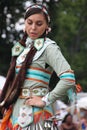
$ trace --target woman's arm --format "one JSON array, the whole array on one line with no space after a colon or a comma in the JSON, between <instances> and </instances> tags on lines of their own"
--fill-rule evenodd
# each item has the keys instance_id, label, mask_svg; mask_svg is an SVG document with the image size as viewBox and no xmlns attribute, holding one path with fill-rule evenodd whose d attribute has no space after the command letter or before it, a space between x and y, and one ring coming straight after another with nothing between
<instances>
[{"instance_id":1,"label":"woman's arm","mask_svg":"<svg viewBox=\"0 0 87 130\"><path fill-rule=\"evenodd\" d=\"M59 47L57 45L53 44L49 45L46 49L46 53L45 51L46 55L46 63L50 65L56 73L60 80L59 80L54 89L50 92L44 97L41 99L46 102L46 105L49 105L51 103L56 102L54 101L64 96L68 89L70 89L74 87L75 85L75 78L74 73L71 69L70 65L69 64L64 57L61 52Z\"/></svg>"},{"instance_id":2,"label":"woman's arm","mask_svg":"<svg viewBox=\"0 0 87 130\"><path fill-rule=\"evenodd\" d=\"M63 125L62 123L59 127L59 130L64 130Z\"/></svg>"}]
</instances>

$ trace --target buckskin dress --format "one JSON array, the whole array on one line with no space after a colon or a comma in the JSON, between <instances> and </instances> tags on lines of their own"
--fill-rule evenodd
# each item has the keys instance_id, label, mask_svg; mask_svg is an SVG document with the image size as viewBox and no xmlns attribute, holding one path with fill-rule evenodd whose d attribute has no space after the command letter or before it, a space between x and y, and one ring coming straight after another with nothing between
<instances>
[{"instance_id":1,"label":"buckskin dress","mask_svg":"<svg viewBox=\"0 0 87 130\"><path fill-rule=\"evenodd\" d=\"M45 129L44 122L47 119L53 115L53 112L52 103L59 99L64 95L67 90L73 88L73 87L75 84L75 80L74 73L70 66L62 54L60 49L58 45L55 42L48 38L47 37L42 47L36 53L30 66L27 70L26 74L26 78L22 87L22 95L20 95L13 107L12 113L10 117L8 124L7 122L6 130L41 130ZM26 106L24 103L26 99L22 97L25 96L30 96L32 95L37 95L42 97L42 100L46 102L46 106L42 108L36 107ZM21 53L17 58L15 71L17 75L18 73L20 68L26 56L26 55L30 49L31 42L32 40L28 37L26 41L26 46ZM55 71L60 80L59 81L56 85L54 89L50 92L49 91L49 82L53 71ZM13 51L14 53L15 46L13 47ZM15 55L15 53L11 54L14 55ZM46 68L46 64L48 65Z\"/></svg>"}]
</instances>

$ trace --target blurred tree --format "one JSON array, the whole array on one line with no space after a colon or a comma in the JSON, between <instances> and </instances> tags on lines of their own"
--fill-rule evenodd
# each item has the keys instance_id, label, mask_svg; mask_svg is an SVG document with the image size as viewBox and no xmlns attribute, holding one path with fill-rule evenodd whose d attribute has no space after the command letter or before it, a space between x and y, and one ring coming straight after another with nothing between
<instances>
[{"instance_id":1,"label":"blurred tree","mask_svg":"<svg viewBox=\"0 0 87 130\"><path fill-rule=\"evenodd\" d=\"M56 29L55 31L57 35L55 35L54 40L55 38L57 42L61 48L67 60L68 60L72 67L75 71L77 83L80 83L82 85L83 89L83 91L87 91L86 87L87 83L86 76L87 78L87 74L86 72L87 68L86 63L87 65L87 60L85 60L87 56L87 52L86 54L87 48L87 24L86 20L87 16L86 8L87 2L86 0L64 0L60 2L58 6L57 18L55 19L56 21Z\"/></svg>"},{"instance_id":2,"label":"blurred tree","mask_svg":"<svg viewBox=\"0 0 87 130\"><path fill-rule=\"evenodd\" d=\"M19 18L20 17L23 15L23 8L22 1L12 0L13 1L7 0L1 0L0 3L0 19L1 17L0 22L0 56L3 58L0 58L0 75L4 75L5 76L9 66L11 53L10 50L11 52L12 43L14 43L16 38L17 40L18 38L18 34L16 30L15 29L15 24ZM22 9L22 13L20 13L21 11Z\"/></svg>"}]
</instances>

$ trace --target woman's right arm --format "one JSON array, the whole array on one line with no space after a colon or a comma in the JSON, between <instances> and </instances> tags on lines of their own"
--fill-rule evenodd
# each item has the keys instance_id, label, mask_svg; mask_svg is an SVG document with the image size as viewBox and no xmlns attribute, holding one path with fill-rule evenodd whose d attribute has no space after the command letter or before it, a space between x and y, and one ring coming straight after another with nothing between
<instances>
[{"instance_id":1,"label":"woman's right arm","mask_svg":"<svg viewBox=\"0 0 87 130\"><path fill-rule=\"evenodd\" d=\"M64 130L63 125L62 123L59 128L59 130Z\"/></svg>"}]
</instances>

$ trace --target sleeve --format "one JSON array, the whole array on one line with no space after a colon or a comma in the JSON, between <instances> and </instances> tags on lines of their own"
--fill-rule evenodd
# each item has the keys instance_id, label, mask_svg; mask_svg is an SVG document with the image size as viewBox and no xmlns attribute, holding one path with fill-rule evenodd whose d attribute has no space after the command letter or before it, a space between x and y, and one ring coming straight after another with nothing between
<instances>
[{"instance_id":1,"label":"sleeve","mask_svg":"<svg viewBox=\"0 0 87 130\"><path fill-rule=\"evenodd\" d=\"M60 80L59 80L54 89L41 99L47 104L45 105L49 105L49 104L54 102L58 99L62 97L67 91L69 89L73 88L75 85L75 79L74 72L75 71L71 70L71 68L69 64L66 60L61 52L60 48L56 45L54 44L49 45L46 49L46 63L50 65L56 73Z\"/></svg>"}]
</instances>

